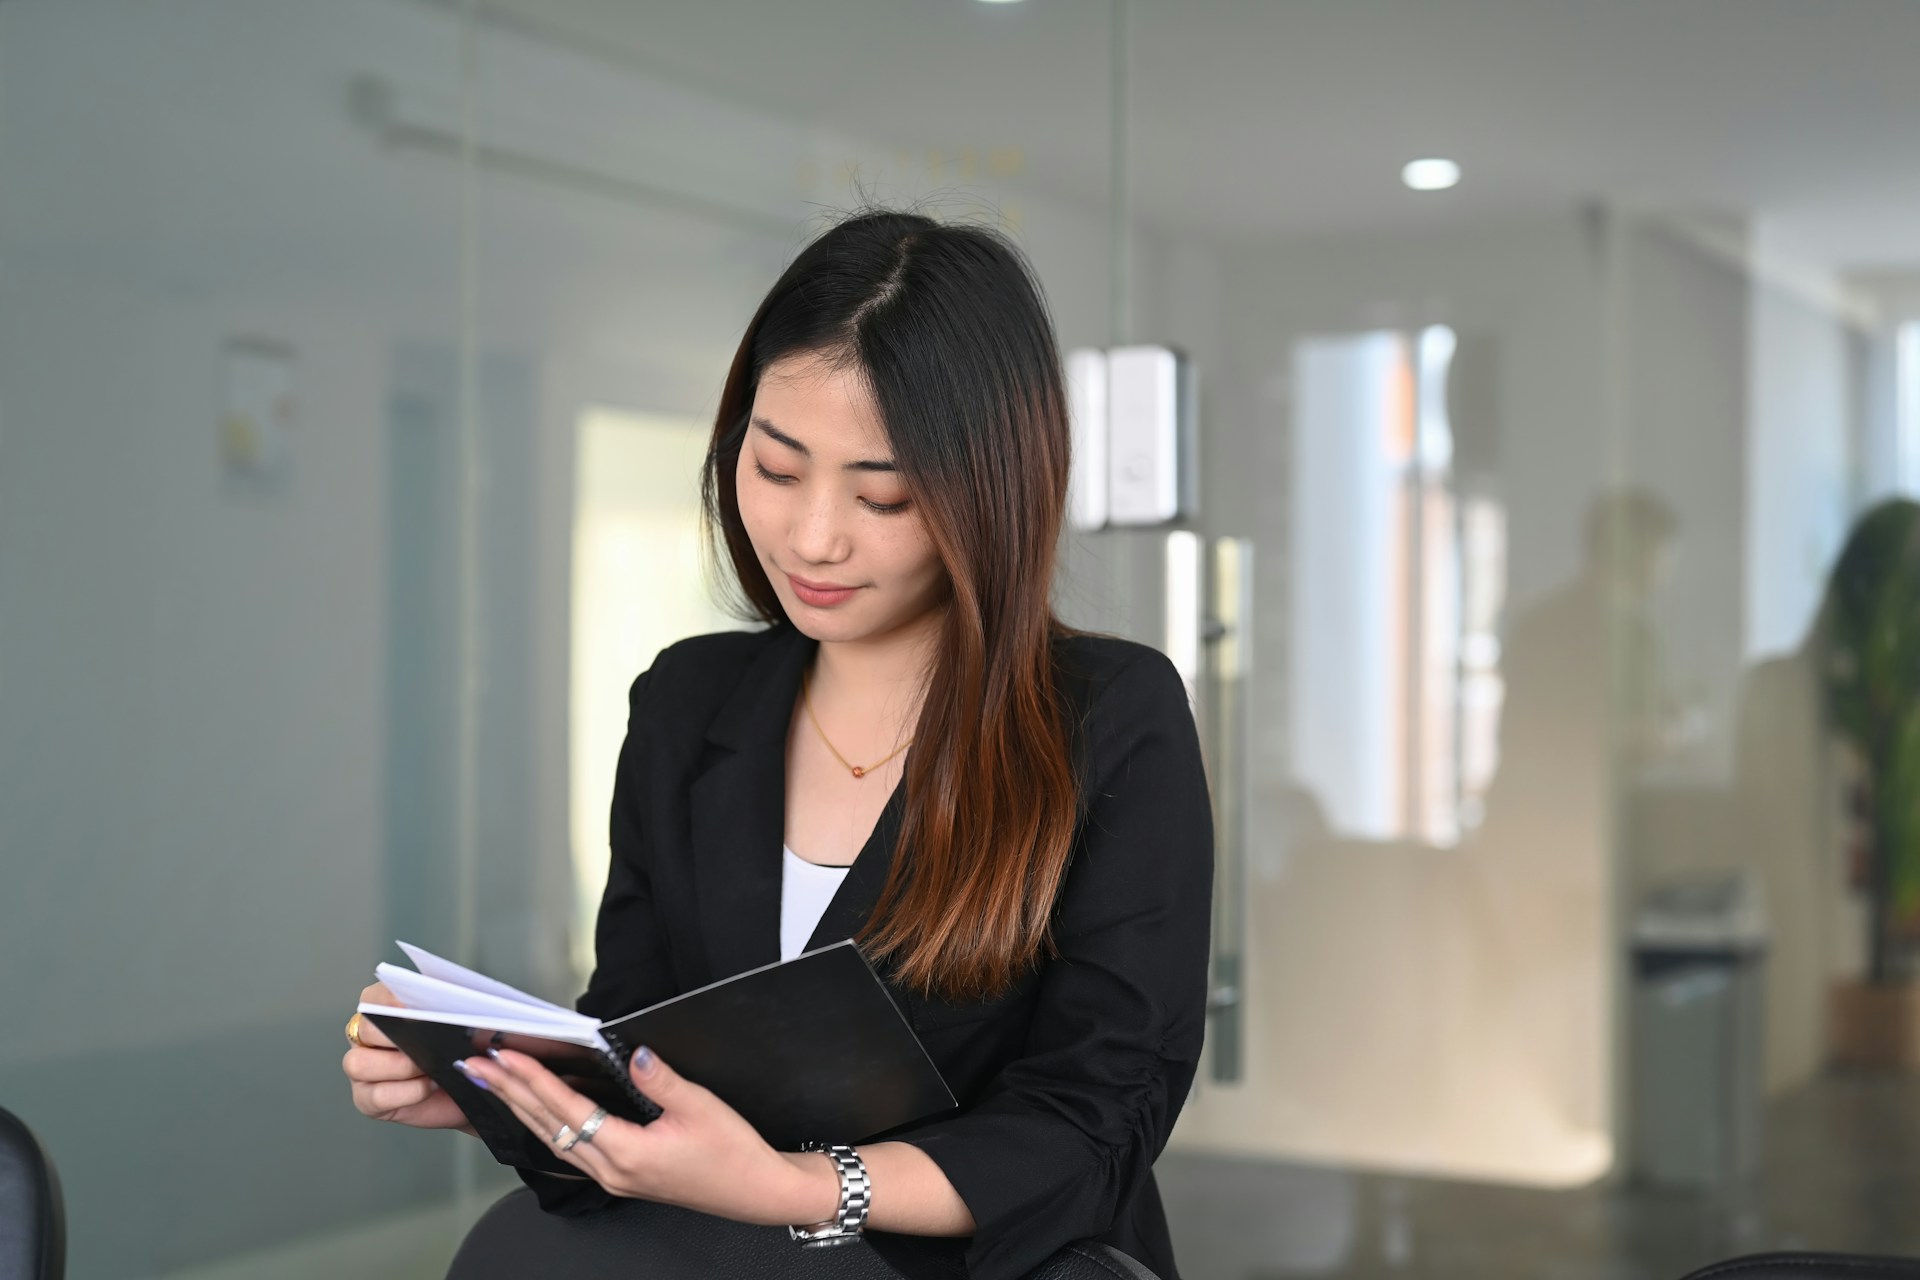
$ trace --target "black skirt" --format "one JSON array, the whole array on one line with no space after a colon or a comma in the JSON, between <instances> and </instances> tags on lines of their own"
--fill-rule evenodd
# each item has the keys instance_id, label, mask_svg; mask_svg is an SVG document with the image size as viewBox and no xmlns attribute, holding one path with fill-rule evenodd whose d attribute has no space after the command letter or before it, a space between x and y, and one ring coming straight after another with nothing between
<instances>
[{"instance_id":1,"label":"black skirt","mask_svg":"<svg viewBox=\"0 0 1920 1280\"><path fill-rule=\"evenodd\" d=\"M707 1280L711 1277L766 1280L915 1280L925 1277L965 1274L959 1257L967 1241L914 1240L898 1259L907 1269L897 1270L882 1254L895 1252L883 1235L833 1247L803 1247L791 1239L786 1227L753 1225L644 1200L621 1200L590 1212L564 1216L543 1211L530 1189L518 1188L499 1200L474 1224L453 1260L446 1280L517 1280L549 1276L571 1280Z\"/></svg>"}]
</instances>

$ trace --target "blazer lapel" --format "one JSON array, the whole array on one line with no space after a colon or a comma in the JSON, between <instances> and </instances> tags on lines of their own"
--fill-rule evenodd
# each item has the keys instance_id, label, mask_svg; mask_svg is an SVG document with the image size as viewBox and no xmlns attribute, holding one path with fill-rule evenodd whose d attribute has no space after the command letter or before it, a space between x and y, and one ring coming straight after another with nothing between
<instances>
[{"instance_id":1,"label":"blazer lapel","mask_svg":"<svg viewBox=\"0 0 1920 1280\"><path fill-rule=\"evenodd\" d=\"M693 781L689 820L699 920L714 980L778 961L785 787L785 740L803 669L815 644L790 626L771 639L765 652L750 666L708 730L707 739L721 749L717 759Z\"/></svg>"}]
</instances>

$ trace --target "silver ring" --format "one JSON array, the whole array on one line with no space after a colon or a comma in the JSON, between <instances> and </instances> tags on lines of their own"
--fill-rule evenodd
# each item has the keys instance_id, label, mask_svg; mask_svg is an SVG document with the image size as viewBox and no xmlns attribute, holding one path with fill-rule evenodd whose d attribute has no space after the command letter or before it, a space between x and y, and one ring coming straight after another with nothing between
<instances>
[{"instance_id":1,"label":"silver ring","mask_svg":"<svg viewBox=\"0 0 1920 1280\"><path fill-rule=\"evenodd\" d=\"M567 1152L579 1141L579 1135L574 1132L570 1126L563 1123L550 1141L560 1152Z\"/></svg>"},{"instance_id":2,"label":"silver ring","mask_svg":"<svg viewBox=\"0 0 1920 1280\"><path fill-rule=\"evenodd\" d=\"M583 1122L578 1133L577 1142L584 1144L590 1144L598 1130L608 1115L607 1108L598 1105L591 1114Z\"/></svg>"}]
</instances>

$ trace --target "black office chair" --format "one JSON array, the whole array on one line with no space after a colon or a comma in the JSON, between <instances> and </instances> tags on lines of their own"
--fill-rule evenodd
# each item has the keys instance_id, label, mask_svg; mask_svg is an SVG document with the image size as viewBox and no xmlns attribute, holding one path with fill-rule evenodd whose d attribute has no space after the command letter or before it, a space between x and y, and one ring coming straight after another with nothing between
<instances>
[{"instance_id":1,"label":"black office chair","mask_svg":"<svg viewBox=\"0 0 1920 1280\"><path fill-rule=\"evenodd\" d=\"M720 1275L735 1280L890 1280L896 1273L865 1246L803 1249L793 1244L782 1227L740 1230L736 1224L671 1206L631 1200L615 1212L568 1218L543 1212L531 1191L523 1188L510 1192L486 1211L466 1236L447 1273L447 1280L513 1280L544 1274L553 1257L566 1256L568 1280L631 1280L638 1256L646 1258L645 1274L655 1280L683 1280ZM1148 1268L1108 1246L1083 1240L1062 1248L1031 1274L1027 1280L1158 1280Z\"/></svg>"},{"instance_id":2,"label":"black office chair","mask_svg":"<svg viewBox=\"0 0 1920 1280\"><path fill-rule=\"evenodd\" d=\"M60 1280L65 1271L65 1220L60 1188L52 1161L29 1128L10 1112L0 1108L0 1276L25 1280Z\"/></svg>"},{"instance_id":3,"label":"black office chair","mask_svg":"<svg viewBox=\"0 0 1920 1280\"><path fill-rule=\"evenodd\" d=\"M1803 1252L1774 1252L1739 1257L1707 1266L1690 1273L1684 1280L1920 1280L1920 1259L1835 1253Z\"/></svg>"}]
</instances>

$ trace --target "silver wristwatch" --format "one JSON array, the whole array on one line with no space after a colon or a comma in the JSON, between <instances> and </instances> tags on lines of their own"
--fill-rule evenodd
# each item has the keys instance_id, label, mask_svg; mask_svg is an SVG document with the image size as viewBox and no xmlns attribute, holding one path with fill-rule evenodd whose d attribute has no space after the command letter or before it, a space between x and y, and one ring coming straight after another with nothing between
<instances>
[{"instance_id":1,"label":"silver wristwatch","mask_svg":"<svg viewBox=\"0 0 1920 1280\"><path fill-rule=\"evenodd\" d=\"M820 1247L844 1244L859 1239L871 1205L871 1185L863 1162L853 1147L842 1144L824 1144L809 1140L801 1144L801 1152L819 1151L826 1154L833 1163L839 1178L840 1192L839 1206L834 1217L824 1222L803 1227L789 1226L790 1236L803 1247Z\"/></svg>"}]
</instances>

